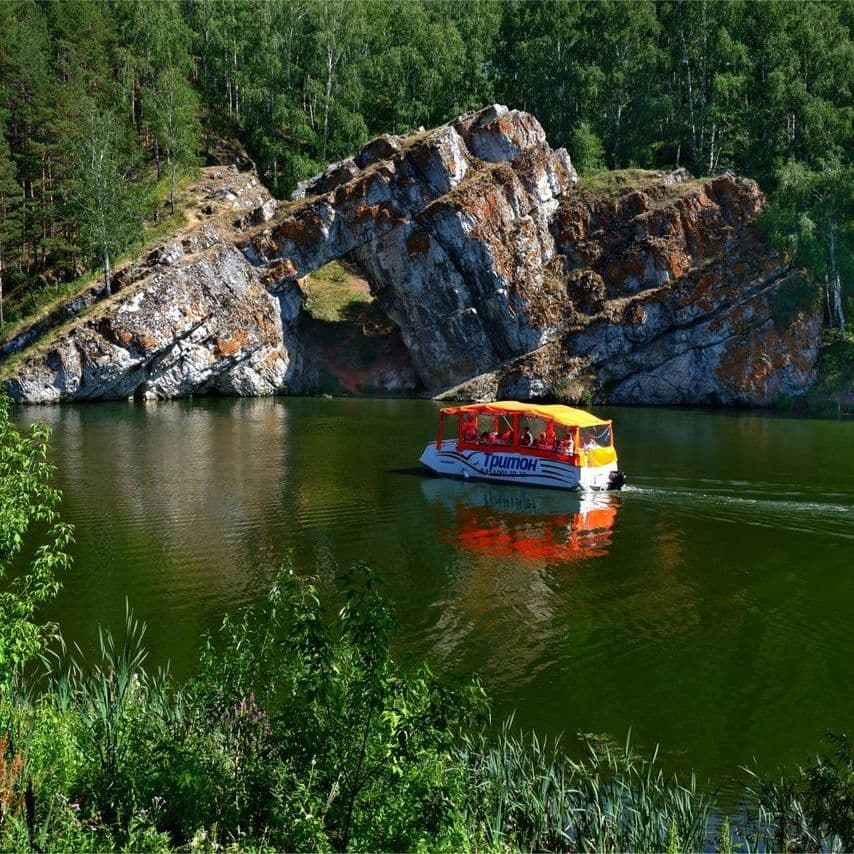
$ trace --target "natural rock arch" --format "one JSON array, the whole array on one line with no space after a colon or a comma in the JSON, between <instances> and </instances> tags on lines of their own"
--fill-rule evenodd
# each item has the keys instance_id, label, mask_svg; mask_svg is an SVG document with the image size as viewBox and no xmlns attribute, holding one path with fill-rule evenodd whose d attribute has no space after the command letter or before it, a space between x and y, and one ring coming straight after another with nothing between
<instances>
[{"instance_id":1,"label":"natural rock arch","mask_svg":"<svg viewBox=\"0 0 854 854\"><path fill-rule=\"evenodd\" d=\"M797 277L752 225L765 200L754 182L727 174L699 181L686 174L627 170L579 183L566 151L550 149L540 124L530 115L495 105L430 131L372 140L361 152L304 184L291 202L278 205L252 175L228 169L207 170L199 189L200 220L116 277L119 294L55 331L6 375L6 386L17 400L37 402L220 393L244 395L310 391L317 388L301 336L304 297L299 279L336 258L350 258L365 271L376 299L399 328L415 371L426 389L472 397L605 398L613 402L768 404L778 395L795 396L813 381L820 314L808 300L797 300L798 311L781 313L779 293L798 287Z\"/></svg>"}]
</instances>

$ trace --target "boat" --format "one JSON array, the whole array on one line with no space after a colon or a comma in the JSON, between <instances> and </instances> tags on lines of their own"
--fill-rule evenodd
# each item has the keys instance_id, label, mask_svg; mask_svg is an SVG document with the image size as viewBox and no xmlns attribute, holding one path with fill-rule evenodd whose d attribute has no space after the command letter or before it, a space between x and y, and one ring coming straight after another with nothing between
<instances>
[{"instance_id":1,"label":"boat","mask_svg":"<svg viewBox=\"0 0 854 854\"><path fill-rule=\"evenodd\" d=\"M611 421L601 419L583 410L561 405L541 405L511 401L490 402L441 408L436 439L428 444L419 460L431 472L440 476L576 490L614 490L622 488L626 481L626 475L618 468ZM456 435L445 438L446 429Z\"/></svg>"}]
</instances>

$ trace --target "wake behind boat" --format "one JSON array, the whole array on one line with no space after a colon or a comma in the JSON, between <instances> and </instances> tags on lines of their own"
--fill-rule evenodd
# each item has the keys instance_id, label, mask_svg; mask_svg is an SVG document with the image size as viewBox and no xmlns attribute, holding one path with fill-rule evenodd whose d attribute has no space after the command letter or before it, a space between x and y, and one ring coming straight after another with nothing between
<instances>
[{"instance_id":1,"label":"wake behind boat","mask_svg":"<svg viewBox=\"0 0 854 854\"><path fill-rule=\"evenodd\" d=\"M427 446L419 461L431 471L443 476L568 489L621 489L627 477L618 468L611 421L602 420L583 410L560 405L540 405L503 401L444 408L440 410L437 438ZM444 438L447 423L456 426L456 437Z\"/></svg>"}]
</instances>

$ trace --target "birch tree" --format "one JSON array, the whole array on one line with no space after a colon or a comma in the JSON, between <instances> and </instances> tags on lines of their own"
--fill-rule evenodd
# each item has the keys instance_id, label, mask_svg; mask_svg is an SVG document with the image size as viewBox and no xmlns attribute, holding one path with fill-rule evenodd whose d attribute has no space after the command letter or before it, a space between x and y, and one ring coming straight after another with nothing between
<instances>
[{"instance_id":1,"label":"birch tree","mask_svg":"<svg viewBox=\"0 0 854 854\"><path fill-rule=\"evenodd\" d=\"M116 256L140 233L140 204L139 193L132 184L133 177L121 150L118 119L113 115L91 108L87 113L82 133L76 144L76 163L77 171L73 185L71 202L79 224L81 248L93 263L102 263L106 295L111 295L111 268Z\"/></svg>"},{"instance_id":2,"label":"birch tree","mask_svg":"<svg viewBox=\"0 0 854 854\"><path fill-rule=\"evenodd\" d=\"M196 162L196 153L199 144L200 130L198 115L198 99L182 74L175 69L167 69L158 76L153 93L153 122L155 134L166 161L166 171L170 184L169 199L171 214L175 213L175 195L178 175Z\"/></svg>"},{"instance_id":3,"label":"birch tree","mask_svg":"<svg viewBox=\"0 0 854 854\"><path fill-rule=\"evenodd\" d=\"M837 327L844 336L846 329L845 303L854 277L854 195L851 188L854 184L854 168L834 163L815 171L795 161L791 161L777 171L779 183L766 218L773 237L788 247L794 262L802 264L822 288L826 317L831 327Z\"/></svg>"}]
</instances>

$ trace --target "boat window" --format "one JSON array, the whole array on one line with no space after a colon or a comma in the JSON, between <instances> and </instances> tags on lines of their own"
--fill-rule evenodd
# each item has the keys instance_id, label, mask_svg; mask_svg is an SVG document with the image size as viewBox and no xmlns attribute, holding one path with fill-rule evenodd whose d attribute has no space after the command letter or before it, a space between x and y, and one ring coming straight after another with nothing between
<instances>
[{"instance_id":1,"label":"boat window","mask_svg":"<svg viewBox=\"0 0 854 854\"><path fill-rule=\"evenodd\" d=\"M582 450L597 448L611 447L612 443L611 429L610 425L598 425L591 427L580 428L580 444Z\"/></svg>"},{"instance_id":2,"label":"boat window","mask_svg":"<svg viewBox=\"0 0 854 854\"><path fill-rule=\"evenodd\" d=\"M459 439L466 444L475 443L481 445L509 445L513 443L513 420L512 415L504 415L493 413L464 413L461 417Z\"/></svg>"},{"instance_id":3,"label":"boat window","mask_svg":"<svg viewBox=\"0 0 854 854\"><path fill-rule=\"evenodd\" d=\"M551 450L555 450L557 444L556 440L560 432L559 427L550 419L539 417L531 417L526 420L531 433L533 446L542 449Z\"/></svg>"},{"instance_id":4,"label":"boat window","mask_svg":"<svg viewBox=\"0 0 854 854\"><path fill-rule=\"evenodd\" d=\"M478 416L474 413L465 413L462 418L460 428L460 438L464 441L470 443L476 442L478 438Z\"/></svg>"},{"instance_id":5,"label":"boat window","mask_svg":"<svg viewBox=\"0 0 854 854\"><path fill-rule=\"evenodd\" d=\"M480 418L479 431L479 441L484 444L508 445L513 443L513 424L512 415L482 414Z\"/></svg>"},{"instance_id":6,"label":"boat window","mask_svg":"<svg viewBox=\"0 0 854 854\"><path fill-rule=\"evenodd\" d=\"M440 416L437 440L443 441L450 440L458 440L458 421L456 416Z\"/></svg>"}]
</instances>

